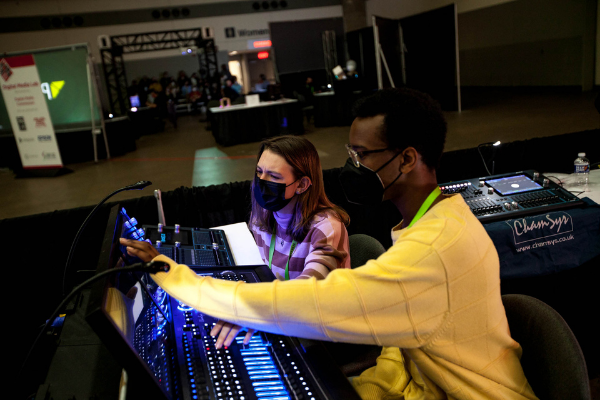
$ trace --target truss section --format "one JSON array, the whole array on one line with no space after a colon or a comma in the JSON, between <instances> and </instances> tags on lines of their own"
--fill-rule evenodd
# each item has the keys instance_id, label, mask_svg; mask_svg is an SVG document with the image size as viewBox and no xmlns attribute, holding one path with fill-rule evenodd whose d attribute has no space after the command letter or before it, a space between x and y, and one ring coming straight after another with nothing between
<instances>
[{"instance_id":1,"label":"truss section","mask_svg":"<svg viewBox=\"0 0 600 400\"><path fill-rule=\"evenodd\" d=\"M178 30L132 34L114 36L110 37L110 48L101 48L101 57L109 101L110 112L116 115L125 115L130 108L129 100L127 96L127 80L123 55L136 53L195 47L198 57L200 74L211 82L218 81L218 68L216 54L217 50L213 38L202 38L202 29L194 29Z\"/></svg>"}]
</instances>

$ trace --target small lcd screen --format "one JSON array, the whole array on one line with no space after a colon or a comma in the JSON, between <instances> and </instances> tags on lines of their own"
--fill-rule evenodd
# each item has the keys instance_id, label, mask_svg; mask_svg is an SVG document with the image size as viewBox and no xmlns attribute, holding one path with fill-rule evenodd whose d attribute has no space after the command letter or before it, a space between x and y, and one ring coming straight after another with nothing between
<instances>
[{"instance_id":1,"label":"small lcd screen","mask_svg":"<svg viewBox=\"0 0 600 400\"><path fill-rule=\"evenodd\" d=\"M486 183L493 188L502 195L507 195L521 193L540 189L543 187L525 175L518 175L509 177L490 180L487 180Z\"/></svg>"},{"instance_id":2,"label":"small lcd screen","mask_svg":"<svg viewBox=\"0 0 600 400\"><path fill-rule=\"evenodd\" d=\"M133 95L135 96L130 96L130 101L131 107L140 107L140 100L138 95Z\"/></svg>"}]
</instances>

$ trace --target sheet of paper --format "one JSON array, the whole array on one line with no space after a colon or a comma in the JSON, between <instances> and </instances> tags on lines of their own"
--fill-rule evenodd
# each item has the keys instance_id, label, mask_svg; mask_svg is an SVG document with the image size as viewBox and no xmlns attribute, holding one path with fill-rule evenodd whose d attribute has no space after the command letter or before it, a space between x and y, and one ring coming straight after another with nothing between
<instances>
[{"instance_id":1,"label":"sheet of paper","mask_svg":"<svg viewBox=\"0 0 600 400\"><path fill-rule=\"evenodd\" d=\"M253 236L245 222L211 228L212 229L219 229L225 232L235 262L237 266L250 265L262 265L264 264Z\"/></svg>"}]
</instances>

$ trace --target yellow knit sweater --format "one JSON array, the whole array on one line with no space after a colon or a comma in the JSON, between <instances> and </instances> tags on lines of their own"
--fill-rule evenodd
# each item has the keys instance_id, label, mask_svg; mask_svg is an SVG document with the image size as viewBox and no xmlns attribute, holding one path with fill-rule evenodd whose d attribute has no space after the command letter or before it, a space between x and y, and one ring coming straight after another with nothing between
<instances>
[{"instance_id":1,"label":"yellow knit sweater","mask_svg":"<svg viewBox=\"0 0 600 400\"><path fill-rule=\"evenodd\" d=\"M495 248L483 227L470 211L461 196L454 196L437 203L413 227L394 233L395 243L385 254L357 269L335 269L323 280L310 279L247 284L198 276L188 268L160 255L155 259L170 262L172 269L167 273L159 273L154 276L155 281L172 296L209 315L247 327L279 334L323 340L370 344L385 346L376 366L353 379L353 384L362 398L451 399L536 399L520 365L521 348L511 337L500 293L499 262Z\"/></svg>"}]
</instances>

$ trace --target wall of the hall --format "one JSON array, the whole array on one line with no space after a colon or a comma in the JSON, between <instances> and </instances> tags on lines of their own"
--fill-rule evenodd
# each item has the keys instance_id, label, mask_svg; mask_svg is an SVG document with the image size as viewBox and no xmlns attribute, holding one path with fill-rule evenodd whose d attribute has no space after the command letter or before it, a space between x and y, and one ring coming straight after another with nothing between
<instances>
[{"instance_id":1,"label":"wall of the hall","mask_svg":"<svg viewBox=\"0 0 600 400\"><path fill-rule=\"evenodd\" d=\"M367 24L371 26L371 17L374 15L389 18L397 19L417 14L445 6L453 3L457 4L458 13L466 12L489 7L504 3L512 2L518 0L367 0L366 7Z\"/></svg>"},{"instance_id":2,"label":"wall of the hall","mask_svg":"<svg viewBox=\"0 0 600 400\"><path fill-rule=\"evenodd\" d=\"M48 30L6 33L0 34L0 50L7 53L32 49L38 49L80 43L89 43L95 60L100 60L97 39L100 34L109 36L204 27L212 27L214 31L215 44L221 51L248 50L248 40L269 39L268 30L270 22L313 19L320 18L342 17L343 13L341 5L259 12L235 15L228 15L200 18L173 19L139 23ZM164 8L171 4L180 6L193 2L184 0L120 1L93 1L95 2L68 0L13 2L3 4L3 17L22 17L34 15L62 15L73 12L103 11L124 9L117 5L126 2L129 9L137 7L150 8L154 6ZM254 31L266 31L266 34L246 36L239 35L239 30ZM224 30L229 27L233 27L238 33L235 38L227 38ZM158 57L150 52L143 55L126 56L137 59ZM200 1L206 3L226 2L227 0ZM100 2L107 5L98 10ZM194 5L200 2L194 1ZM16 13L21 10L22 14ZM19 7L14 6L18 3Z\"/></svg>"},{"instance_id":3,"label":"wall of the hall","mask_svg":"<svg viewBox=\"0 0 600 400\"><path fill-rule=\"evenodd\" d=\"M591 89L594 81L595 35L595 16L596 0L520 0L492 7L459 14L458 18L461 82L463 86L581 86L586 90Z\"/></svg>"},{"instance_id":4,"label":"wall of the hall","mask_svg":"<svg viewBox=\"0 0 600 400\"><path fill-rule=\"evenodd\" d=\"M600 21L600 15L596 12L598 0L456 0L458 15L458 32L460 77L462 86L578 86L587 91L600 82L600 46L597 42L596 20ZM371 16L376 15L391 18L402 18L453 3L449 0L369 0L367 4L367 23L371 26Z\"/></svg>"}]
</instances>

